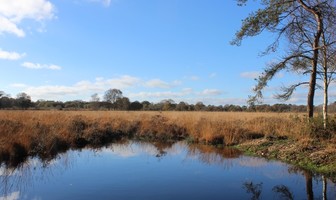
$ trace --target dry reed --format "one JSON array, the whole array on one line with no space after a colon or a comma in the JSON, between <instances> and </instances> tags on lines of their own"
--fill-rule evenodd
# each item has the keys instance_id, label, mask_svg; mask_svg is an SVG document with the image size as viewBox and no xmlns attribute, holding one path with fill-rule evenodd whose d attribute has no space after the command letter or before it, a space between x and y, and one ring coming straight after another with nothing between
<instances>
[{"instance_id":1,"label":"dry reed","mask_svg":"<svg viewBox=\"0 0 336 200\"><path fill-rule=\"evenodd\" d=\"M176 140L185 139L191 142L221 145L231 145L238 144L244 141L256 138L265 137L288 137L296 139L306 137L304 122L305 120L303 115L283 113L233 113L187 112L152 112L110 111L0 111L0 160L10 161L22 155L37 155L48 158L54 156L60 151L70 148L79 148L87 145L98 146L123 138L134 137L141 139L152 140Z\"/></svg>"}]
</instances>

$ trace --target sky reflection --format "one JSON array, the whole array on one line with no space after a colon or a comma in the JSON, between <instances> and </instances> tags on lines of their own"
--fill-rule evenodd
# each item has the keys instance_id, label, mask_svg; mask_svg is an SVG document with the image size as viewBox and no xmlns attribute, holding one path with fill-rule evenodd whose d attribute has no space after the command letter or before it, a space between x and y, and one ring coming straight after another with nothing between
<instances>
[{"instance_id":1,"label":"sky reflection","mask_svg":"<svg viewBox=\"0 0 336 200\"><path fill-rule=\"evenodd\" d=\"M3 165L0 168L0 200L7 199L192 199L271 199L283 197L297 199L322 198L326 196L330 199L336 199L335 183L320 176L314 177L311 173L298 170L280 162L270 161L263 159L243 156L234 149L220 149L208 146L198 145L188 145L182 142L173 144L151 143L131 141L125 141L121 143L115 143L100 149L85 149L67 152L59 155L53 160L44 162L36 158L29 159L17 168L9 168ZM326 186L324 191L322 185Z\"/></svg>"}]
</instances>

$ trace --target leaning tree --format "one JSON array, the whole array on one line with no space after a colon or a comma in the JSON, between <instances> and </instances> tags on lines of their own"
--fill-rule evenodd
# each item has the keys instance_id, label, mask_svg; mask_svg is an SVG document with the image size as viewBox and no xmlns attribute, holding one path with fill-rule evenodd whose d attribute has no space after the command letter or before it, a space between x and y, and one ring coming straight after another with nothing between
<instances>
[{"instance_id":1,"label":"leaning tree","mask_svg":"<svg viewBox=\"0 0 336 200\"><path fill-rule=\"evenodd\" d=\"M301 82L281 88L284 90L277 97L287 100L293 93L297 87L306 84L309 86L307 98L307 110L309 118L313 117L314 111L314 98L317 85L317 80L319 56L322 48L321 41L324 29L324 25L329 15L333 10L335 4L334 0L327 0L323 1L319 0L261 0L262 8L250 14L243 22L240 30L236 33L236 37L231 43L239 46L244 38L258 35L265 30L276 34L276 39L266 48L265 54L277 51L280 42L288 41L288 49L281 59L267 66L261 75L257 78L257 84L254 88L255 95L250 96L249 102L254 103L258 101L262 98L262 90L266 87L268 82L278 73L283 70L299 72L310 75L309 81ZM249 0L237 0L239 5L243 5Z\"/></svg>"}]
</instances>

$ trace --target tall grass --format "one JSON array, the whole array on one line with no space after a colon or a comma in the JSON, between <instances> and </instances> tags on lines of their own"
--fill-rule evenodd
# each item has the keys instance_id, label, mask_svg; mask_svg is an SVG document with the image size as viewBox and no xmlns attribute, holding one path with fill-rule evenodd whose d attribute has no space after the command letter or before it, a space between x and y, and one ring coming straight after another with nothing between
<instances>
[{"instance_id":1,"label":"tall grass","mask_svg":"<svg viewBox=\"0 0 336 200\"><path fill-rule=\"evenodd\" d=\"M171 141L185 139L191 142L211 144L230 145L238 144L247 140L263 137L288 137L296 139L310 137L310 133L307 132L306 120L303 115L283 113L220 113L198 112L161 112L93 111L0 111L0 159L15 164L19 157L26 155L38 155L43 158L54 157L59 151L63 151L69 148L79 148L88 145L95 147L123 138L135 137L139 139L150 140L158 140Z\"/></svg>"}]
</instances>

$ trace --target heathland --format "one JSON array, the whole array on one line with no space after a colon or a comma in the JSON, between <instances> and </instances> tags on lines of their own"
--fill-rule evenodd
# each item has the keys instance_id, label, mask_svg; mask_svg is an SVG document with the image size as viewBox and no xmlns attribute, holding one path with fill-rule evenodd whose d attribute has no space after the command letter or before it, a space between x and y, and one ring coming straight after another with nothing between
<instances>
[{"instance_id":1,"label":"heathland","mask_svg":"<svg viewBox=\"0 0 336 200\"><path fill-rule=\"evenodd\" d=\"M323 121L318 117L309 122L304 114L294 113L267 113L245 112L180 112L122 111L33 111L27 110L23 111L3 110L0 114L0 162L13 166L17 165L29 156L38 156L42 159L51 159L61 152L86 146L97 148L114 141L131 138L140 140L174 142L180 140L184 140L190 143L201 143L218 147L229 146L239 149L248 154L260 156L271 159L277 159L307 169L332 176L336 175L336 138L334 134L335 122L330 122L330 130L323 130Z\"/></svg>"}]
</instances>

